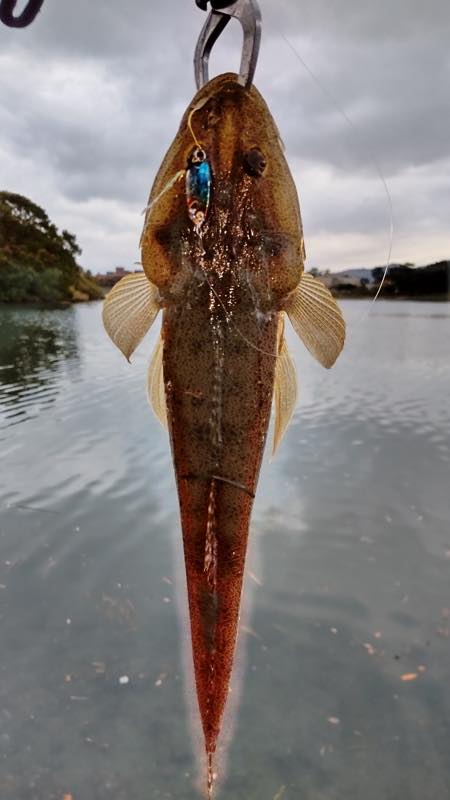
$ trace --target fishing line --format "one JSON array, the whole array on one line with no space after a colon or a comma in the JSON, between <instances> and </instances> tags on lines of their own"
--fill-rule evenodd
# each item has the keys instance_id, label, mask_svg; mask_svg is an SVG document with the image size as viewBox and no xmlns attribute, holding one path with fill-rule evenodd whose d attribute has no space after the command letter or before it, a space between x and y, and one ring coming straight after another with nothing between
<instances>
[{"instance_id":1,"label":"fishing line","mask_svg":"<svg viewBox=\"0 0 450 800\"><path fill-rule=\"evenodd\" d=\"M191 111L188 117L187 124L187 126L190 132L196 146L200 149L202 149L202 145L201 144L198 140L193 129L192 124L192 118L194 114L199 109L195 106Z\"/></svg>"},{"instance_id":2,"label":"fishing line","mask_svg":"<svg viewBox=\"0 0 450 800\"><path fill-rule=\"evenodd\" d=\"M381 166L377 158L368 146L363 141L363 148L370 162L375 169L382 184L386 198L388 209L389 239L387 257L381 281L376 293L370 302L369 306L357 321L356 326L358 327L365 318L369 315L371 308L378 298L384 284L390 265L394 239L394 218L392 198ZM279 27L278 32L310 77L320 90L331 102L349 126L356 137L360 146L361 144L361 136L358 128L338 102L334 96L320 80L305 61L295 46Z\"/></svg>"},{"instance_id":3,"label":"fishing line","mask_svg":"<svg viewBox=\"0 0 450 800\"><path fill-rule=\"evenodd\" d=\"M203 267L202 271L206 281L211 291L223 309L225 314L227 324L230 324L247 345L261 353L275 358L279 358L279 353L266 351L247 338L239 329L232 320L231 316L225 305L217 292L212 285L206 273L206 271ZM140 241L140 246L142 246L143 239L148 226L150 211L153 207L176 182L185 176L187 170L181 170L176 173L167 183L161 191L147 206L142 213L146 215ZM202 232L197 232L200 239L202 239ZM141 264L141 262L134 262L137 264ZM198 110L197 106L193 111Z\"/></svg>"},{"instance_id":4,"label":"fishing line","mask_svg":"<svg viewBox=\"0 0 450 800\"><path fill-rule=\"evenodd\" d=\"M180 180L186 176L186 169L177 171L175 174L166 184L156 197L151 200L143 210L142 212L145 216L144 225L140 240L139 246L142 247L142 242L148 226L149 216L151 210L174 185ZM187 126L197 148L201 150L204 148L199 141L192 127L192 116L198 111L207 103L211 96L209 95L204 98L191 109L187 121Z\"/></svg>"},{"instance_id":5,"label":"fishing line","mask_svg":"<svg viewBox=\"0 0 450 800\"><path fill-rule=\"evenodd\" d=\"M202 145L197 138L192 126L192 118L197 111L201 110L206 104L210 100L211 95L207 95L194 106L191 110L189 114L187 122L187 126L191 134L195 144L199 149L203 149Z\"/></svg>"},{"instance_id":6,"label":"fishing line","mask_svg":"<svg viewBox=\"0 0 450 800\"><path fill-rule=\"evenodd\" d=\"M166 184L156 197L149 202L147 206L143 209L142 214L145 214L144 225L140 240L139 247L142 247L143 239L147 229L148 225L150 212L153 207L160 201L167 191L173 187L177 181L181 180L186 174L186 170L179 170ZM134 263L140 263L139 261Z\"/></svg>"},{"instance_id":7,"label":"fishing line","mask_svg":"<svg viewBox=\"0 0 450 800\"><path fill-rule=\"evenodd\" d=\"M261 353L277 359L281 355L277 352L266 351L247 338L240 330L233 321L231 315L217 292L212 285L204 269L203 270L203 274L210 289L222 307L224 311L227 323L230 324L246 344Z\"/></svg>"}]
</instances>

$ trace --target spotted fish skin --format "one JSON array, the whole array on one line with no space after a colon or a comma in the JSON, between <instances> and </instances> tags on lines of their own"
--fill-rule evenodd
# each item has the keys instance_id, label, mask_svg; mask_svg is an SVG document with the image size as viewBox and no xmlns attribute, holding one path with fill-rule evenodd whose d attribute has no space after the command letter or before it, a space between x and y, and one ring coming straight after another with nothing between
<instances>
[{"instance_id":1,"label":"spotted fish skin","mask_svg":"<svg viewBox=\"0 0 450 800\"><path fill-rule=\"evenodd\" d=\"M229 690L237 632L250 518L273 401L275 413L274 450L279 443L296 405L296 375L284 338L285 316L312 355L326 368L332 367L345 341L345 321L331 293L319 280L304 272L304 244L297 193L285 159L279 134L266 104L255 88L241 88L234 74L218 76L199 91L185 113L178 134L163 161L150 194L141 241L144 273L127 275L111 291L104 301L103 320L107 333L128 360L162 309L162 332L150 363L147 395L159 421L168 426L180 504L196 688L207 757L207 794L210 799L214 780L213 761Z\"/></svg>"},{"instance_id":2,"label":"spotted fish skin","mask_svg":"<svg viewBox=\"0 0 450 800\"><path fill-rule=\"evenodd\" d=\"M236 636L250 516L271 407L273 388L273 353L276 346L277 319L269 317L263 324L255 322L250 327L246 318L253 305L249 295L243 303L244 290L235 292L236 302L241 308L233 314L233 325L228 322L221 307L208 311L211 295L208 284L196 284L194 280L188 309L171 306L166 309L163 328L164 346L164 377L166 384L168 415L181 512L197 692L207 752L214 752L228 692ZM267 353L249 347L236 330L243 328ZM258 377L251 394L247 391L248 369ZM192 331L198 327L204 330L204 336L192 337Z\"/></svg>"},{"instance_id":3,"label":"spotted fish skin","mask_svg":"<svg viewBox=\"0 0 450 800\"><path fill-rule=\"evenodd\" d=\"M212 80L193 100L158 175L152 193L157 197L171 176L188 164L194 147L188 119L208 159L187 167L186 194L209 207L202 223L201 237L188 212L182 184L155 204L143 242L143 265L149 279L159 288L163 307L163 366L168 421L181 513L196 686L207 754L215 752L228 693L236 639L249 524L271 410L276 357L278 320L281 301L299 282L303 268L303 240L297 196L269 110L256 89L244 90L232 74ZM280 180L285 185L282 199L277 193ZM209 206L210 180L213 184L213 200Z\"/></svg>"},{"instance_id":4,"label":"spotted fish skin","mask_svg":"<svg viewBox=\"0 0 450 800\"><path fill-rule=\"evenodd\" d=\"M104 301L103 320L108 334L128 360L162 309L161 336L152 359L149 374L149 398L159 420L168 426L179 498L187 583L195 680L208 766L207 789L210 798L213 781L213 756L216 751L228 694L238 627L249 526L273 400L275 405L274 446L278 444L295 407L296 379L284 337L284 319L287 314L297 334L316 359L329 369L343 348L346 324L328 288L304 271L304 243L297 192L286 161L278 131L267 105L254 86L245 90L231 73L214 79L200 90L185 112L178 133L160 167L150 195L141 241L144 275L128 275L118 283Z\"/></svg>"}]
</instances>

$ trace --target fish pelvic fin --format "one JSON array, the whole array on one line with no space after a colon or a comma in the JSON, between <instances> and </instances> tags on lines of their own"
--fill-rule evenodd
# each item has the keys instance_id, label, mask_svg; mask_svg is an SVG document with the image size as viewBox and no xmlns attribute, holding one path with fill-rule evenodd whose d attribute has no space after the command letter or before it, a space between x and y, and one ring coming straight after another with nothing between
<instances>
[{"instance_id":1,"label":"fish pelvic fin","mask_svg":"<svg viewBox=\"0 0 450 800\"><path fill-rule=\"evenodd\" d=\"M105 299L103 306L103 323L106 331L113 342L129 361L131 356L153 323L160 309L158 288L152 284L143 272L125 276L114 286Z\"/></svg>"},{"instance_id":2,"label":"fish pelvic fin","mask_svg":"<svg viewBox=\"0 0 450 800\"><path fill-rule=\"evenodd\" d=\"M304 273L297 288L288 297L284 306L294 330L314 357L325 367L329 368L334 364L344 345L346 327L342 314L335 300L329 290L322 282L311 275Z\"/></svg>"},{"instance_id":3,"label":"fish pelvic fin","mask_svg":"<svg viewBox=\"0 0 450 800\"><path fill-rule=\"evenodd\" d=\"M278 356L276 360L274 386L274 396L275 414L272 455L274 456L293 414L296 404L298 393L298 388L296 376L295 367L288 350L284 334L284 312L279 317L277 352Z\"/></svg>"},{"instance_id":4,"label":"fish pelvic fin","mask_svg":"<svg viewBox=\"0 0 450 800\"><path fill-rule=\"evenodd\" d=\"M168 428L164 381L163 374L163 340L161 335L160 335L152 355L148 370L147 385L147 395L148 401L156 417L164 428Z\"/></svg>"}]
</instances>

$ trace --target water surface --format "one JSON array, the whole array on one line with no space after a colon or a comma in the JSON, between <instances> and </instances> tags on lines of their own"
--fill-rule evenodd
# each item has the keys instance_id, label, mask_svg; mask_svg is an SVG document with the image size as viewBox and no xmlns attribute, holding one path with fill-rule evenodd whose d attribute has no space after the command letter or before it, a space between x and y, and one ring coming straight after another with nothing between
<instances>
[{"instance_id":1,"label":"water surface","mask_svg":"<svg viewBox=\"0 0 450 800\"><path fill-rule=\"evenodd\" d=\"M450 796L450 545L449 502L450 363L449 359L450 305L380 301L363 321L364 303L349 301L342 303L351 333L343 355L331 372L323 370L293 337L290 342L299 373L300 404L275 460L265 459L254 511L239 657L242 686L220 798L227 800L433 800ZM152 416L145 399L145 374L156 331L141 346L131 367L106 339L100 323L101 307L97 304L56 311L0 307L0 630L0 797L4 800L97 800L195 799L195 757L183 682L183 652L187 637L179 606L184 602L178 510L167 436Z\"/></svg>"}]
</instances>

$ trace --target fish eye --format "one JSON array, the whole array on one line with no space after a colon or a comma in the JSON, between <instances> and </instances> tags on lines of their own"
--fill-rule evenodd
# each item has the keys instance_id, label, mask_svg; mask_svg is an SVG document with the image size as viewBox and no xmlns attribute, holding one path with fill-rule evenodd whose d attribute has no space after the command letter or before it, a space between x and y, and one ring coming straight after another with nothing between
<instances>
[{"instance_id":1,"label":"fish eye","mask_svg":"<svg viewBox=\"0 0 450 800\"><path fill-rule=\"evenodd\" d=\"M261 177L266 169L267 163L266 159L262 152L256 147L254 147L244 153L243 162L244 168L247 173L253 177Z\"/></svg>"}]
</instances>

